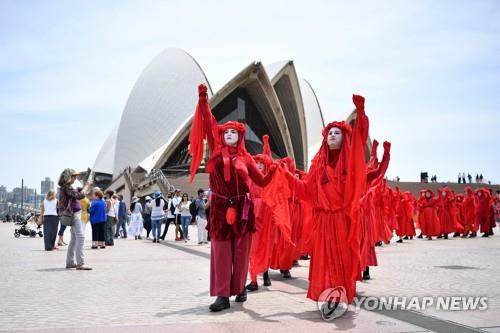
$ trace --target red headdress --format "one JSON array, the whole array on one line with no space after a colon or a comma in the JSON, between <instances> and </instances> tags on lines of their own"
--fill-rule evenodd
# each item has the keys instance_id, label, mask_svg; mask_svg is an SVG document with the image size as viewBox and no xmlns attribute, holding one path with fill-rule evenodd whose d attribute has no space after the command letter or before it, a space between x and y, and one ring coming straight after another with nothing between
<instances>
[{"instance_id":1,"label":"red headdress","mask_svg":"<svg viewBox=\"0 0 500 333\"><path fill-rule=\"evenodd\" d=\"M322 170L321 182L326 184L329 180L325 168L328 163L332 163L336 160L341 163L337 169L340 173L336 178L340 180L346 173L348 159L350 150L352 130L351 125L343 121L335 121L330 123L323 129L322 133L323 137L322 144L318 152L312 160L312 164L316 164L320 171ZM335 127L341 129L343 136L341 148L332 150L328 147L327 140L328 134L331 128Z\"/></svg>"},{"instance_id":2,"label":"red headdress","mask_svg":"<svg viewBox=\"0 0 500 333\"><path fill-rule=\"evenodd\" d=\"M256 162L260 162L264 164L266 172L269 168L273 162L272 157L271 151L269 143L269 137L267 134L262 137L263 145L263 152L262 154L254 155L253 158Z\"/></svg>"}]
</instances>

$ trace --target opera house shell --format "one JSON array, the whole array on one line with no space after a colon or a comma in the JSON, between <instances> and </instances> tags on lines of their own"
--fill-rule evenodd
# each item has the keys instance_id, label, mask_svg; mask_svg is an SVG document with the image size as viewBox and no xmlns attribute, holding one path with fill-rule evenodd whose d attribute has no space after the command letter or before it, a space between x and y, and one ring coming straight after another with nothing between
<instances>
[{"instance_id":1,"label":"opera house shell","mask_svg":"<svg viewBox=\"0 0 500 333\"><path fill-rule=\"evenodd\" d=\"M311 159L321 143L321 132L324 122L319 103L311 86L306 80L299 78L292 61L279 62L266 66L259 62L253 62L244 68L218 91L213 91L207 78L199 64L185 51L178 49L166 49L152 60L137 80L130 94L118 125L112 130L99 152L93 167L91 176L98 187L112 189L128 198L132 195L144 196L158 190L165 192L176 186L193 195L198 187L208 187L208 177L201 168L194 184L188 185L186 180L190 162L188 138L197 98L197 86L204 82L209 88L209 103L218 122L237 120L245 123L247 127L245 139L247 150L252 154L262 153L262 135L269 134L272 153L278 158L289 156L294 157L297 167L306 170Z\"/></svg>"}]
</instances>

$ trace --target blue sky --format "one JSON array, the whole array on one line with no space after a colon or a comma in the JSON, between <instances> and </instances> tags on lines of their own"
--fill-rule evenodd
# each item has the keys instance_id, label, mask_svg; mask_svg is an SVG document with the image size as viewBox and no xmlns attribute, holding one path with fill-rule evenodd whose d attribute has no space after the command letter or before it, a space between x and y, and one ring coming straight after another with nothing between
<instances>
[{"instance_id":1,"label":"blue sky","mask_svg":"<svg viewBox=\"0 0 500 333\"><path fill-rule=\"evenodd\" d=\"M91 167L103 141L117 122L136 79L151 60L166 47L177 47L186 50L201 64L214 90L218 89L254 59L266 64L285 59L294 60L299 75L311 83L317 94L327 122L345 118L352 108L351 93L360 93L367 98L366 109L371 122L371 136L382 141L386 139L393 143L392 159L388 174L391 179L397 175L403 180L417 180L421 169L437 175L440 180L455 180L458 172L483 173L485 179L500 183L500 55L500 2L494 1L252 1L0 1L0 140L1 144L0 183L12 188L19 185L22 176L28 186L39 188L41 179L48 175L54 179L65 166L81 169Z\"/></svg>"}]
</instances>

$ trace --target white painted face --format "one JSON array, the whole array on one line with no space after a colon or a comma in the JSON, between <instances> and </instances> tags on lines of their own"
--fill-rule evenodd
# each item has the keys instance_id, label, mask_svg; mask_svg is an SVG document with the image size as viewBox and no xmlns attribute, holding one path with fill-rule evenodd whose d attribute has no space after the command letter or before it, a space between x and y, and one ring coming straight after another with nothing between
<instances>
[{"instance_id":1,"label":"white painted face","mask_svg":"<svg viewBox=\"0 0 500 333\"><path fill-rule=\"evenodd\" d=\"M330 149L340 149L342 142L343 138L343 134L340 128L336 127L333 127L329 130L327 138L327 143Z\"/></svg>"},{"instance_id":2,"label":"white painted face","mask_svg":"<svg viewBox=\"0 0 500 333\"><path fill-rule=\"evenodd\" d=\"M442 197L446 197L447 193L443 191L442 193Z\"/></svg>"},{"instance_id":3,"label":"white painted face","mask_svg":"<svg viewBox=\"0 0 500 333\"><path fill-rule=\"evenodd\" d=\"M256 165L259 171L263 173L265 168L264 164L263 163L259 161L259 162L256 163Z\"/></svg>"},{"instance_id":4,"label":"white painted face","mask_svg":"<svg viewBox=\"0 0 500 333\"><path fill-rule=\"evenodd\" d=\"M425 196L426 198L430 198L431 196L430 192L425 192Z\"/></svg>"},{"instance_id":5,"label":"white painted face","mask_svg":"<svg viewBox=\"0 0 500 333\"><path fill-rule=\"evenodd\" d=\"M233 129L229 128L231 129L226 129L223 134L224 138L224 143L228 146L236 146L239 138L239 134L237 130L235 129Z\"/></svg>"},{"instance_id":6,"label":"white painted face","mask_svg":"<svg viewBox=\"0 0 500 333\"><path fill-rule=\"evenodd\" d=\"M482 196L482 192L478 192L477 196L478 194L478 197L480 197Z\"/></svg>"}]
</instances>

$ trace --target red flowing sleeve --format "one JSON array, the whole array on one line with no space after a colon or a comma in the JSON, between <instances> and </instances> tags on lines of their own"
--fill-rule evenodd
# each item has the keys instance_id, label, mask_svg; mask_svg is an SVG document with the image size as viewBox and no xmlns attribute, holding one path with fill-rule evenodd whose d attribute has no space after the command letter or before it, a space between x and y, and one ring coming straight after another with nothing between
<instances>
[{"instance_id":1,"label":"red flowing sleeve","mask_svg":"<svg viewBox=\"0 0 500 333\"><path fill-rule=\"evenodd\" d=\"M357 95L353 95L353 101L356 107L356 120L352 136L351 152L349 157L346 180L344 199L344 206L349 228L348 243L352 254L353 262L351 275L354 280L358 280L360 275L360 218L360 198L366 187L366 175L367 173L365 159L365 154L366 142L368 135L369 125L368 118L364 111L364 97Z\"/></svg>"},{"instance_id":2,"label":"red flowing sleeve","mask_svg":"<svg viewBox=\"0 0 500 333\"><path fill-rule=\"evenodd\" d=\"M204 139L206 139L210 150L213 151L219 138L216 132L217 130L217 124L216 120L213 116L208 101L207 86L201 83L198 87L199 100L194 113L189 140L190 143L189 148L189 152L192 157L191 161L189 182L192 183L203 157L204 143Z\"/></svg>"},{"instance_id":3,"label":"red flowing sleeve","mask_svg":"<svg viewBox=\"0 0 500 333\"><path fill-rule=\"evenodd\" d=\"M281 166L277 166L273 173L272 178L269 184L265 186L262 193L262 197L265 203L272 212L275 225L279 228L286 242L293 244L291 238L291 224L289 206L289 199L291 196L291 191L285 175L286 171Z\"/></svg>"}]
</instances>

